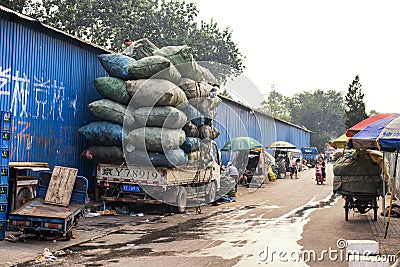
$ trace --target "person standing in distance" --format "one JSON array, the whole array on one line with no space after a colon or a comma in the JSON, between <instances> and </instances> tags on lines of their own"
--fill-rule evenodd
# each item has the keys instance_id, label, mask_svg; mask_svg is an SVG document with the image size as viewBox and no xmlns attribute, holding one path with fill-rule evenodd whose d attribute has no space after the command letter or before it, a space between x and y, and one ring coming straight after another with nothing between
<instances>
[{"instance_id":1,"label":"person standing in distance","mask_svg":"<svg viewBox=\"0 0 400 267\"><path fill-rule=\"evenodd\" d=\"M232 162L228 162L227 167L225 171L225 175L228 177L232 178L235 182L235 192L237 192L237 185L239 176L239 172L237 168L235 166L234 167Z\"/></svg>"}]
</instances>

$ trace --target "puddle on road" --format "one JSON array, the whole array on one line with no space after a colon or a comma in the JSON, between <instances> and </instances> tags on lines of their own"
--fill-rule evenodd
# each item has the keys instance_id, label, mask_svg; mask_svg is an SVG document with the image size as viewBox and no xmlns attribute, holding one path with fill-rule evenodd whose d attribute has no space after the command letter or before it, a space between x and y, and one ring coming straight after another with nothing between
<instances>
[{"instance_id":1,"label":"puddle on road","mask_svg":"<svg viewBox=\"0 0 400 267\"><path fill-rule=\"evenodd\" d=\"M288 252L300 252L302 247L296 243L301 239L303 228L309 220L309 216L314 210L332 207L339 198L331 194L326 199L319 201L312 200L306 204L278 218L268 219L262 218L265 213L254 216L254 208L264 209L268 212L281 207L274 205L268 206L265 202L259 205L244 206L240 209L219 209L217 214L194 219L166 228L161 231L142 231L139 237L119 243L110 245L100 242L96 244L81 244L70 247L75 252L80 252L103 249L102 255L84 255L91 257L92 262L107 260L117 255L121 257L134 256L156 256L177 255L174 253L186 254L180 250L172 251L155 252L150 248L142 246L148 244L161 244L175 241L201 239L211 241L206 247L196 252L189 252L185 255L195 257L214 256L226 259L241 259L235 266L256 266L267 264L275 266L308 266L304 263L289 261L285 263L279 260L275 253L275 258L271 257L273 252L277 253L281 251ZM133 234L129 230L120 230L110 234ZM127 244L134 244L133 248L127 248Z\"/></svg>"},{"instance_id":2,"label":"puddle on road","mask_svg":"<svg viewBox=\"0 0 400 267\"><path fill-rule=\"evenodd\" d=\"M253 266L267 264L272 264L275 266L308 266L303 262L294 262L289 255L292 252L300 254L302 247L296 243L302 238L303 229L309 220L309 215L315 210L322 208L329 208L333 206L339 198L331 193L326 199L319 201L312 200L306 204L278 218L270 219L265 219L260 216L256 218L252 218L248 215L243 219L239 219L252 210L244 209L233 212L227 216L220 217L201 227L206 234L205 238L215 241L224 241L214 247L212 242L208 247L200 251L192 256L218 256L225 259L229 259L241 256L241 260L234 266ZM278 256L280 252L287 252L287 256L279 258ZM271 208L279 208L276 205ZM211 233L209 229L214 229Z\"/></svg>"}]
</instances>

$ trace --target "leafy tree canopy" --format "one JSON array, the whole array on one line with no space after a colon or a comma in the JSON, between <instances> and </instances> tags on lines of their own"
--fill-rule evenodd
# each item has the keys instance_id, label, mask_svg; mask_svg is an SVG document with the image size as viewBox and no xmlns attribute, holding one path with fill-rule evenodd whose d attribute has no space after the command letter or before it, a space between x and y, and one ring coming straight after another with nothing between
<instances>
[{"instance_id":1,"label":"leafy tree canopy","mask_svg":"<svg viewBox=\"0 0 400 267\"><path fill-rule=\"evenodd\" d=\"M344 123L343 118L344 112L343 99L343 95L341 92L337 92L333 90L324 91L320 90L315 90L313 91L307 91L294 95L290 109L291 122L298 125L302 125L313 132L310 140L310 144L319 148L322 152L325 146L328 141L337 137L344 133Z\"/></svg>"},{"instance_id":2,"label":"leafy tree canopy","mask_svg":"<svg viewBox=\"0 0 400 267\"><path fill-rule=\"evenodd\" d=\"M222 96L223 96L229 99L234 100L233 96L230 94L226 88L224 88L221 93L218 94Z\"/></svg>"},{"instance_id":3,"label":"leafy tree canopy","mask_svg":"<svg viewBox=\"0 0 400 267\"><path fill-rule=\"evenodd\" d=\"M229 76L241 74L244 70L243 57L236 44L232 40L232 32L228 27L221 30L215 21L208 22L202 21L198 22L197 16L199 12L195 3L191 3L180 0L173 1L165 0L116 0L110 1L88 0L44 0L40 1L32 0L0 0L0 4L33 17L46 24L88 41L118 52L122 50L123 39L129 38L133 40L147 38L159 47L170 45L187 45L193 48L194 58L198 61L207 61L216 62L212 69L217 72L224 83Z\"/></svg>"},{"instance_id":4,"label":"leafy tree canopy","mask_svg":"<svg viewBox=\"0 0 400 267\"><path fill-rule=\"evenodd\" d=\"M290 114L291 98L285 96L281 94L275 90L272 90L269 94L267 98L267 100L262 101L261 104L261 110L268 113L271 113L274 117L279 118L286 121L291 121Z\"/></svg>"},{"instance_id":5,"label":"leafy tree canopy","mask_svg":"<svg viewBox=\"0 0 400 267\"><path fill-rule=\"evenodd\" d=\"M370 110L369 115L368 113L368 117L369 117L379 114L379 112L375 110Z\"/></svg>"},{"instance_id":6,"label":"leafy tree canopy","mask_svg":"<svg viewBox=\"0 0 400 267\"><path fill-rule=\"evenodd\" d=\"M344 116L345 124L346 128L349 128L361 121L367 118L367 115L365 110L364 95L362 92L362 86L359 80L359 76L357 75L349 86L348 91L345 97L345 112Z\"/></svg>"}]
</instances>

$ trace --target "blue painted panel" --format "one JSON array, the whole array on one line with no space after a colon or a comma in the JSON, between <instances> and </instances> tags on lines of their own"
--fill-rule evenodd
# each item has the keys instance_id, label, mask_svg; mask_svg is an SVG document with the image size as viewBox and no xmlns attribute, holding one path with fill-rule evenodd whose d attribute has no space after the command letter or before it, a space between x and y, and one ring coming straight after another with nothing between
<instances>
[{"instance_id":1,"label":"blue painted panel","mask_svg":"<svg viewBox=\"0 0 400 267\"><path fill-rule=\"evenodd\" d=\"M94 119L86 107L88 103L101 98L94 86L93 82L95 78L107 75L97 58L98 54L106 52L83 43L78 46L76 40L65 37L61 38L49 29L30 28L29 23L18 23L0 18L0 109L12 111L12 147L10 155L10 161L41 161L48 162L51 168L56 165L79 168L79 174L91 177L92 164L80 158L80 154L86 144L84 140L76 130Z\"/></svg>"}]
</instances>

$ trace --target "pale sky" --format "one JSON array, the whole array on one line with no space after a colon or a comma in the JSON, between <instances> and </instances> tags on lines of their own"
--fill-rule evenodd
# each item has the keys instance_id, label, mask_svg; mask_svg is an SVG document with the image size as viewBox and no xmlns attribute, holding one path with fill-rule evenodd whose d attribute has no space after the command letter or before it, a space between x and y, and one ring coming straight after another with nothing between
<instances>
[{"instance_id":1,"label":"pale sky","mask_svg":"<svg viewBox=\"0 0 400 267\"><path fill-rule=\"evenodd\" d=\"M233 32L233 39L245 57L244 61L246 68L243 75L247 78L264 94L268 94L272 86L283 95L289 96L307 90L321 89L347 92L348 87L358 73L368 114L371 109L381 113L392 112L400 112L399 98L400 80L400 1L340 0L331 1L317 0L249 0L245 1L219 0L194 0L200 10L199 17L207 21L213 18L221 28L229 25Z\"/></svg>"}]
</instances>

